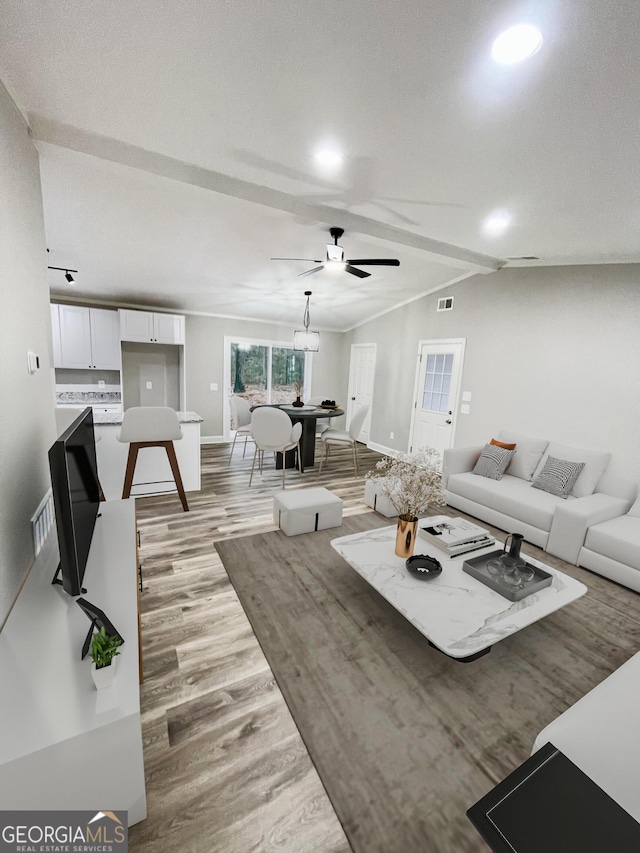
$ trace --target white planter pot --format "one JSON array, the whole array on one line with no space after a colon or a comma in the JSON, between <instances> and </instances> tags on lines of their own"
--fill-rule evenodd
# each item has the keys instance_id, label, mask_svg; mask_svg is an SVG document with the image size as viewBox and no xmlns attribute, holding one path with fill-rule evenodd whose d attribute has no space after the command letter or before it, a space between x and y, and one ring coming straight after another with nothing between
<instances>
[{"instance_id":1,"label":"white planter pot","mask_svg":"<svg viewBox=\"0 0 640 853\"><path fill-rule=\"evenodd\" d=\"M105 667L97 668L95 664L92 663L91 672L96 689L103 689L112 686L115 675L115 657L111 663L111 664Z\"/></svg>"}]
</instances>

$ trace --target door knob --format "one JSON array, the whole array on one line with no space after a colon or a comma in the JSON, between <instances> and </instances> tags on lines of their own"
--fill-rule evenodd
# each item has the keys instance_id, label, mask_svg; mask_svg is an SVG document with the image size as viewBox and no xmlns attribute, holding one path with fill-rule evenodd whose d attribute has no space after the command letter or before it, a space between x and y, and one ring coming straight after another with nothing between
<instances>
[{"instance_id":1,"label":"door knob","mask_svg":"<svg viewBox=\"0 0 640 853\"><path fill-rule=\"evenodd\" d=\"M355 401L357 399L354 397L350 398L353 400L351 401Z\"/></svg>"},{"instance_id":2,"label":"door knob","mask_svg":"<svg viewBox=\"0 0 640 853\"><path fill-rule=\"evenodd\" d=\"M448 419L444 422L449 425L452 423L451 419Z\"/></svg>"}]
</instances>

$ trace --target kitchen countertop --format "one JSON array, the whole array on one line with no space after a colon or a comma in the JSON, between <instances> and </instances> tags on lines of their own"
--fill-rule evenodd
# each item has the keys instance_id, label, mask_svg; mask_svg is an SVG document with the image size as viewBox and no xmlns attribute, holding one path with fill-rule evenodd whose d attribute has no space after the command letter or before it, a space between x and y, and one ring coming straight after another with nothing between
<instances>
[{"instance_id":1,"label":"kitchen countertop","mask_svg":"<svg viewBox=\"0 0 640 853\"><path fill-rule=\"evenodd\" d=\"M123 414L116 412L112 413L94 412L94 424L98 426L107 425L121 425L123 420ZM201 423L204 419L198 413L191 411L179 412L177 412L179 423L183 424L194 423Z\"/></svg>"}]
</instances>

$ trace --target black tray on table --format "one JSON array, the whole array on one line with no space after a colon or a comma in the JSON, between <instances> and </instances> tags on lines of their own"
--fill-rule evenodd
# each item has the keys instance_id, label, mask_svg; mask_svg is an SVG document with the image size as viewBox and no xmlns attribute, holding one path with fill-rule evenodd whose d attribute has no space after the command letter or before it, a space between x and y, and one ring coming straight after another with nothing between
<instances>
[{"instance_id":1,"label":"black tray on table","mask_svg":"<svg viewBox=\"0 0 640 853\"><path fill-rule=\"evenodd\" d=\"M518 601L552 584L553 575L530 563L526 559L521 557L521 561L535 571L533 578L521 587L515 589L503 583L500 579L496 579L488 573L487 564L490 560L498 558L504 554L504 550L496 550L468 560L463 563L463 571L511 601Z\"/></svg>"}]
</instances>

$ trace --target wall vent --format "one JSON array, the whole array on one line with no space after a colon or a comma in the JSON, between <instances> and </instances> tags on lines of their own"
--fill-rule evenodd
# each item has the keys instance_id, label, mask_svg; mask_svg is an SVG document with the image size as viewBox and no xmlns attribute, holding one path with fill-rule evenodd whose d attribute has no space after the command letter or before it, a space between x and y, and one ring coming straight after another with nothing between
<instances>
[{"instance_id":1,"label":"wall vent","mask_svg":"<svg viewBox=\"0 0 640 853\"><path fill-rule=\"evenodd\" d=\"M444 311L448 311L453 310L454 296L449 296L447 297L442 297L438 299L437 308L438 312Z\"/></svg>"},{"instance_id":2,"label":"wall vent","mask_svg":"<svg viewBox=\"0 0 640 853\"><path fill-rule=\"evenodd\" d=\"M35 556L37 556L42 548L46 540L55 518L52 490L49 489L31 519Z\"/></svg>"}]
</instances>

